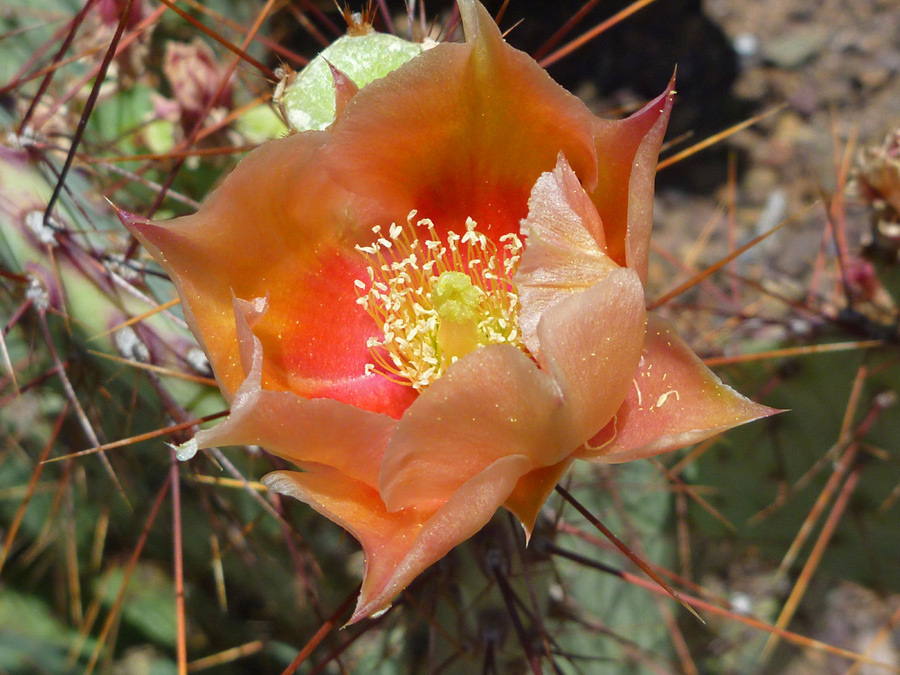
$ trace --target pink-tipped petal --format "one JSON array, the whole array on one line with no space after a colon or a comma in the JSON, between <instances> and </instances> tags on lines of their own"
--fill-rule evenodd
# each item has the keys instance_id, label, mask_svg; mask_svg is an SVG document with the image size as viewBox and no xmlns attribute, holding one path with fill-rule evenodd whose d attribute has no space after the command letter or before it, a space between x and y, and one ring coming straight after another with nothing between
<instances>
[{"instance_id":1,"label":"pink-tipped petal","mask_svg":"<svg viewBox=\"0 0 900 675\"><path fill-rule=\"evenodd\" d=\"M661 95L621 123L596 118L594 125L594 136L599 162L599 178L595 189L587 188L604 224L609 255L618 263L636 269L643 283L646 278L652 215L655 176L659 150L663 140L674 98L674 76L669 85Z\"/></svg>"},{"instance_id":2,"label":"pink-tipped petal","mask_svg":"<svg viewBox=\"0 0 900 675\"><path fill-rule=\"evenodd\" d=\"M252 332L252 325L261 319L267 308L263 297L253 301L233 300L239 345L246 376L233 398L229 416L211 428L198 432L195 437L198 449L224 445L260 445L270 452L297 463L313 462L334 468L350 478L376 488L381 460L396 423L390 416L371 412L329 399L306 399L289 392L263 390L261 383L263 352L261 342Z\"/></svg>"},{"instance_id":3,"label":"pink-tipped petal","mask_svg":"<svg viewBox=\"0 0 900 675\"><path fill-rule=\"evenodd\" d=\"M531 471L520 478L515 488L502 506L514 514L525 529L526 541L530 540L536 520L543 505L565 472L573 461L573 457L567 457L556 464Z\"/></svg>"},{"instance_id":4,"label":"pink-tipped petal","mask_svg":"<svg viewBox=\"0 0 900 675\"><path fill-rule=\"evenodd\" d=\"M626 398L613 421L575 455L580 458L601 462L619 463L663 453L693 444L733 427L774 414L780 411L753 402L726 385L707 368L665 320L651 315L639 368L634 375Z\"/></svg>"},{"instance_id":5,"label":"pink-tipped petal","mask_svg":"<svg viewBox=\"0 0 900 675\"><path fill-rule=\"evenodd\" d=\"M646 323L643 288L635 271L627 268L617 268L588 290L564 299L546 311L539 322L537 332L541 347L539 362L553 377L562 391L568 422L569 437L574 439L573 449L591 438L607 424L624 400L640 359Z\"/></svg>"},{"instance_id":6,"label":"pink-tipped petal","mask_svg":"<svg viewBox=\"0 0 900 675\"><path fill-rule=\"evenodd\" d=\"M467 481L504 456L523 455L533 462L525 470L557 463L579 444L570 442L564 423L562 398L555 382L521 351L509 345L491 345L477 349L450 366L445 374L428 387L410 407L399 423L383 460L380 484L381 495L390 511L418 505L444 502Z\"/></svg>"},{"instance_id":7,"label":"pink-tipped petal","mask_svg":"<svg viewBox=\"0 0 900 675\"><path fill-rule=\"evenodd\" d=\"M443 504L431 509L412 508L392 513L387 512L377 492L366 485L349 479L333 469L314 467L307 473L275 472L264 477L263 482L272 490L301 500L349 531L362 545L365 557L364 580L357 606L349 624L388 608L393 600L414 578L458 544L472 536L485 525L516 485L516 477L526 470L530 460L521 456L509 456L500 459L463 485Z\"/></svg>"},{"instance_id":8,"label":"pink-tipped petal","mask_svg":"<svg viewBox=\"0 0 900 675\"><path fill-rule=\"evenodd\" d=\"M565 297L584 291L600 281L618 266L605 252L605 237L602 224L593 204L564 156L560 153L555 170L543 174L535 183L528 202L529 214L521 223L526 247L513 281L518 291L521 305L519 317L523 340L533 355L540 354L540 345L537 336L537 325L544 312Z\"/></svg>"}]
</instances>

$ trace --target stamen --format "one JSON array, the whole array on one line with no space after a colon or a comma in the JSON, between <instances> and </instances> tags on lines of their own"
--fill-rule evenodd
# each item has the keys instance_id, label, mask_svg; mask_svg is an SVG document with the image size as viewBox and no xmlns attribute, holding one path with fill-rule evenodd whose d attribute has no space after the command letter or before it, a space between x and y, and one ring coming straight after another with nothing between
<instances>
[{"instance_id":1,"label":"stamen","mask_svg":"<svg viewBox=\"0 0 900 675\"><path fill-rule=\"evenodd\" d=\"M430 219L415 220L416 210L409 212L405 228L392 222L385 238L381 225L371 228L377 240L369 246L355 246L371 263L367 268L368 285L363 279L353 281L359 295L357 302L372 316L381 334L366 341L373 361L366 365L365 374L377 373L391 380L421 390L441 376L449 365L473 350L489 344L508 343L524 350L518 328L518 296L511 279L520 259L523 244L515 233L502 235L500 249L477 229L477 223L471 218L466 219L464 235L451 231L441 237Z\"/></svg>"}]
</instances>

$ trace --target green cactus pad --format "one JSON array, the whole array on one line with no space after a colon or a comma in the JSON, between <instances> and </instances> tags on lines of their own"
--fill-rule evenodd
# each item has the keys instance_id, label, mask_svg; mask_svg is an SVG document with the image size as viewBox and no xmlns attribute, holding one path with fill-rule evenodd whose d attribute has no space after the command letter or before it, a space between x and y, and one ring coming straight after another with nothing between
<instances>
[{"instance_id":1,"label":"green cactus pad","mask_svg":"<svg viewBox=\"0 0 900 675\"><path fill-rule=\"evenodd\" d=\"M341 37L318 55L300 72L285 90L281 101L290 125L297 131L320 130L331 124L335 117L335 97L332 77L328 62L344 73L360 88L379 78L383 77L421 53L427 47L422 43L410 42L392 35L381 33L372 33L367 35Z\"/></svg>"}]
</instances>

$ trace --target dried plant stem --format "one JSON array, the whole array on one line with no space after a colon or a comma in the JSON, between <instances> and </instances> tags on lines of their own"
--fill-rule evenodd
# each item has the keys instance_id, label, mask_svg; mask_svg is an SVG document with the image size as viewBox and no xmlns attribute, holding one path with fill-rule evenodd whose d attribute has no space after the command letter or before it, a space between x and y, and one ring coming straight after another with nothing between
<instances>
[{"instance_id":1,"label":"dried plant stem","mask_svg":"<svg viewBox=\"0 0 900 675\"><path fill-rule=\"evenodd\" d=\"M281 675L294 675L297 669L310 655L313 651L322 641L338 624L339 617L345 614L355 600L360 588L358 587L351 592L334 613L325 620L317 631L300 651L288 667L283 671Z\"/></svg>"}]
</instances>

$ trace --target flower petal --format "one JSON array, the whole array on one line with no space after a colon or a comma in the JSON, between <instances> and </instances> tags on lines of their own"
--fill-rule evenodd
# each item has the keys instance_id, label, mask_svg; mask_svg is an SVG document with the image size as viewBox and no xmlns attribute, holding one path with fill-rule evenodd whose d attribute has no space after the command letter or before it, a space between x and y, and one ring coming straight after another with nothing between
<instances>
[{"instance_id":1,"label":"flower petal","mask_svg":"<svg viewBox=\"0 0 900 675\"><path fill-rule=\"evenodd\" d=\"M196 214L160 224L120 212L123 222L168 272L178 290L188 323L203 345L223 391L230 397L243 381L232 309L232 294L242 298L269 297L269 310L254 329L264 348L262 383L266 389L290 390L305 397L326 396L378 412L388 412L397 418L416 395L409 388L391 383L385 378L364 374L365 365L371 358L365 340L376 333L375 323L358 304L354 280L366 278L365 260L353 250L354 244L368 241L372 234L359 223L366 208L316 167L328 132L307 132L267 143L245 157Z\"/></svg>"},{"instance_id":2,"label":"flower petal","mask_svg":"<svg viewBox=\"0 0 900 675\"><path fill-rule=\"evenodd\" d=\"M376 490L364 484L351 480L334 469L311 467L309 472L275 472L264 477L263 482L272 490L303 501L350 532L362 545L365 557L364 580L357 606L349 624L387 608L395 597L417 576L458 544L472 536L485 525L516 485L516 476L523 474L530 462L526 457L513 455L502 458L468 481L442 505L430 510L414 508L388 514Z\"/></svg>"},{"instance_id":3,"label":"flower petal","mask_svg":"<svg viewBox=\"0 0 900 675\"><path fill-rule=\"evenodd\" d=\"M646 279L653 204L654 184L659 150L664 136L674 97L674 77L664 93L627 119L617 122L595 118L594 132L597 154L600 159L598 181L595 189L585 184L604 224L609 255L618 263L636 269L643 283Z\"/></svg>"},{"instance_id":4,"label":"flower petal","mask_svg":"<svg viewBox=\"0 0 900 675\"><path fill-rule=\"evenodd\" d=\"M518 291L521 307L519 318L524 342L533 355L539 354L540 346L537 336L537 326L541 316L545 311L565 297L586 290L601 280L618 266L605 252L605 237L602 224L595 208L563 154L559 154L555 170L543 174L535 183L528 202L529 212L521 224L526 246L513 281Z\"/></svg>"},{"instance_id":5,"label":"flower petal","mask_svg":"<svg viewBox=\"0 0 900 675\"><path fill-rule=\"evenodd\" d=\"M601 281L586 291L569 297L557 303L543 314L537 328L541 349L537 359L544 370L550 373L562 391L569 435L576 440L573 448L579 446L597 433L613 416L625 398L641 356L646 317L643 288L635 271L627 268L615 268Z\"/></svg>"},{"instance_id":6,"label":"flower petal","mask_svg":"<svg viewBox=\"0 0 900 675\"><path fill-rule=\"evenodd\" d=\"M725 384L705 366L665 320L651 314L641 361L625 400L612 422L576 453L576 457L601 462L619 463L666 452L696 443L735 426L774 414L780 411L750 401Z\"/></svg>"},{"instance_id":7,"label":"flower petal","mask_svg":"<svg viewBox=\"0 0 900 675\"><path fill-rule=\"evenodd\" d=\"M289 392L263 390L261 384L263 354L261 342L252 332L251 325L265 313L265 302L260 299L252 303L234 299L238 339L246 376L233 398L230 415L212 428L198 432L195 437L198 449L222 445L260 445L270 452L297 463L313 462L334 468L350 478L363 482L373 488L377 486L381 460L396 423L391 417L367 411L330 399L306 399Z\"/></svg>"},{"instance_id":8,"label":"flower petal","mask_svg":"<svg viewBox=\"0 0 900 675\"><path fill-rule=\"evenodd\" d=\"M521 351L509 345L491 345L477 349L450 366L444 375L428 387L410 407L400 421L385 454L381 472L380 491L389 511L425 504L444 502L467 481L501 458L510 455L525 455L532 463L522 471L556 463L578 446L569 436L564 423L562 399L558 385Z\"/></svg>"},{"instance_id":9,"label":"flower petal","mask_svg":"<svg viewBox=\"0 0 900 675\"><path fill-rule=\"evenodd\" d=\"M530 539L536 520L543 505L565 472L573 461L573 457L567 457L561 461L553 465L533 470L521 477L513 491L504 503L503 506L517 517L524 527L526 535L526 542Z\"/></svg>"},{"instance_id":10,"label":"flower petal","mask_svg":"<svg viewBox=\"0 0 900 675\"><path fill-rule=\"evenodd\" d=\"M543 370L520 351L509 345L492 345L478 349L451 365L443 377L431 384L407 410L389 444L382 464L380 491L389 511L447 499L461 484L504 455L521 454L532 459L532 469L555 464L602 429L624 400L640 357L645 318L642 287L635 271L616 267L605 279L586 291L570 296L545 312L536 330L542 348L538 358Z\"/></svg>"},{"instance_id":11,"label":"flower petal","mask_svg":"<svg viewBox=\"0 0 900 675\"><path fill-rule=\"evenodd\" d=\"M596 184L597 158L592 139L593 117L583 103L559 86L529 56L505 44L493 19L480 4L467 0L460 3L467 43L437 45L383 78L366 86L355 96L333 128L327 153L334 180L382 209L382 223L403 222L411 209L433 220L438 230L461 229L469 216L479 223L479 230L495 241L505 233L518 231L519 221L527 214L527 197L539 174L552 168L562 150L586 184Z\"/></svg>"}]
</instances>

